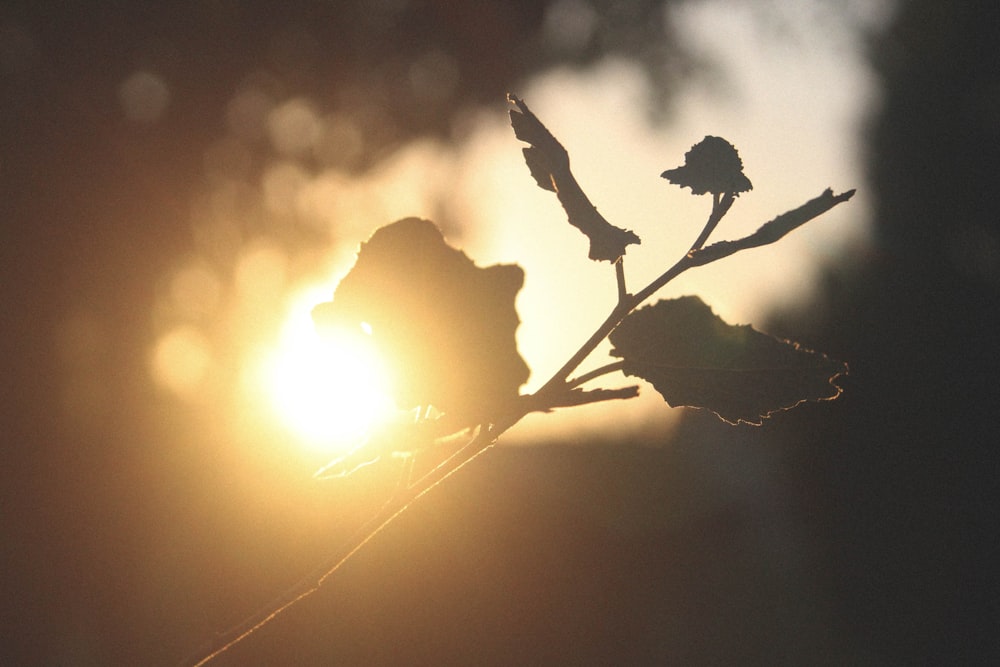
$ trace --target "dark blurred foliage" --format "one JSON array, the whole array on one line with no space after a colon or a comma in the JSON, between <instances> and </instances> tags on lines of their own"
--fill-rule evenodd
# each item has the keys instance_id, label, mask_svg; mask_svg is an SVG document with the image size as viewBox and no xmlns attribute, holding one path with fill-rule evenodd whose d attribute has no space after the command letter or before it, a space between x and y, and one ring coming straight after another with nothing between
<instances>
[{"instance_id":1,"label":"dark blurred foliage","mask_svg":"<svg viewBox=\"0 0 1000 667\"><path fill-rule=\"evenodd\" d=\"M876 249L829 272L822 295L803 314L787 313L769 327L850 362L853 373L841 400L778 415L765 428L734 430L696 414L668 448L534 449L494 451L429 496L315 596L219 664L444 664L702 664L988 664L998 661L996 546L998 467L991 421L999 359L992 338L998 295L1000 240L991 180L998 171L997 11L993 3L912 0L872 51L885 87L884 106L871 130L870 161L877 208ZM4 464L0 469L1 662L5 664L172 664L291 584L344 541L389 489L392 480L363 476L339 486L310 486L251 451L236 465L210 415L164 398L147 378L151 310L158 277L190 245L189 203L202 185L204 152L221 130L226 104L248 77L264 77L279 98L302 92L368 121L365 156L347 166L359 170L416 135L460 135L461 110L502 103L503 94L551 63L584 64L610 52L644 61L659 91L683 68L671 58L658 2L591 2L599 29L580 41L545 38L547 2L427 2L255 3L224 1L180 3L41 3L0 6L0 190ZM130 124L117 106L117 86L138 67L159 71L172 86L169 113L156 124ZM63 391L81 363L100 368L100 383L85 386L96 417L83 423L64 418ZM83 305L89 317L66 334L67 318Z\"/></svg>"},{"instance_id":2,"label":"dark blurred foliage","mask_svg":"<svg viewBox=\"0 0 1000 667\"><path fill-rule=\"evenodd\" d=\"M1000 540L1000 457L994 411L999 402L1000 351L995 343L1000 304L1000 206L993 190L1000 170L1000 58L996 53L1000 6L993 2L942 3L919 0L905 3L894 25L873 44L873 60L884 86L882 109L869 128L869 175L875 197L876 246L870 255L844 258L844 266L828 269L821 292L801 313L778 316L772 326L852 364L845 394L836 408L788 415L788 456L799 477L801 499L827 581L851 636L876 664L996 664L1000 659Z\"/></svg>"}]
</instances>

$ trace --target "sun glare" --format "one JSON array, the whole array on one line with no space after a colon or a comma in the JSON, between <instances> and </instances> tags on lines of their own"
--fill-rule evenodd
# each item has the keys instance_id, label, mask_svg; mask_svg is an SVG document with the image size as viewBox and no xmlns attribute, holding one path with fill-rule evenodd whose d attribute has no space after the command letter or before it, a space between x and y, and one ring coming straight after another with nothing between
<instances>
[{"instance_id":1,"label":"sun glare","mask_svg":"<svg viewBox=\"0 0 1000 667\"><path fill-rule=\"evenodd\" d=\"M385 389L384 373L373 350L360 338L319 336L314 328L310 313L313 306L329 296L299 299L290 310L278 346L268 360L265 376L266 391L273 408L282 423L299 438L305 446L332 454L353 447L379 422L388 418L394 409Z\"/></svg>"}]
</instances>

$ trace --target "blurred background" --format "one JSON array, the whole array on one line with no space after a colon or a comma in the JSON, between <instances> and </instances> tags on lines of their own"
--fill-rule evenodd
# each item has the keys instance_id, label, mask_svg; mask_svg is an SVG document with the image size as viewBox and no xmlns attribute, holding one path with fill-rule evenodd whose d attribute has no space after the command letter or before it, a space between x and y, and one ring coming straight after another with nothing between
<instances>
[{"instance_id":1,"label":"blurred background","mask_svg":"<svg viewBox=\"0 0 1000 667\"><path fill-rule=\"evenodd\" d=\"M732 239L829 188L860 190L856 198L776 244L685 275L663 294L699 293L725 319L791 338L851 364L841 399L776 415L761 428L728 427L705 413L668 409L650 387L638 400L529 418L492 450L418 503L311 597L219 659L218 664L992 664L1000 657L998 461L992 422L1000 357L993 340L1000 285L1000 216L991 194L1000 166L1000 10L990 1L577 0L463 3L438 0L271 3L221 0L211 2L0 4L0 291L4 310L0 511L0 662L9 665L177 665L287 589L339 548L392 491L393 461L338 481L314 481L314 470L362 439L368 424L386 412L375 372L321 356L308 317L349 269L358 243L381 225L411 214L432 219L480 265L516 261L526 270L518 343L537 388L601 320L616 296L612 268L586 260L586 239L568 225L554 197L533 185L507 121L505 93L518 93L569 150L578 180L607 219L643 237L626 258L630 288L643 285L690 246L711 206L658 178L707 133L735 143L755 189L740 198L715 235Z\"/></svg>"}]
</instances>

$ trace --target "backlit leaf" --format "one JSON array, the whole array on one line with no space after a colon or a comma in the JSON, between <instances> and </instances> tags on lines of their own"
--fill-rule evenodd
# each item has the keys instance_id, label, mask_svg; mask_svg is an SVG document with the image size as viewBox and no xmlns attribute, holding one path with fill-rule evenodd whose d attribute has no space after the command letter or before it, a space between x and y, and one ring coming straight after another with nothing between
<instances>
[{"instance_id":1,"label":"backlit leaf","mask_svg":"<svg viewBox=\"0 0 1000 667\"><path fill-rule=\"evenodd\" d=\"M495 265L480 269L462 252L448 245L434 222L409 217L379 229L361 247L355 265L336 288L332 301L318 305L312 313L319 330L327 326L346 326L356 331L368 326L372 340L392 374L392 388L396 402L402 408L432 405L452 417L468 418L469 425L492 415L493 411L514 400L530 371L518 352L514 335L519 323L514 300L523 283L523 271L518 265Z\"/></svg>"},{"instance_id":2,"label":"backlit leaf","mask_svg":"<svg viewBox=\"0 0 1000 667\"><path fill-rule=\"evenodd\" d=\"M791 408L805 401L833 400L842 392L836 383L838 377L847 373L847 365L787 341L758 332L748 325L728 325L697 297L689 296L663 301L634 311L609 335L614 348L610 354L623 358L623 373L648 380L671 406L707 408L729 423L759 424L774 412Z\"/></svg>"}]
</instances>

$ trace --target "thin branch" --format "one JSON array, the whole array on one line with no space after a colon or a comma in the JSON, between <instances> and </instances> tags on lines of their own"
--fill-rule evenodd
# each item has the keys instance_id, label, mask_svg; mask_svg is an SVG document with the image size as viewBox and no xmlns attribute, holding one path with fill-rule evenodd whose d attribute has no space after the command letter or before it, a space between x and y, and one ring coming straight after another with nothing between
<instances>
[{"instance_id":1,"label":"thin branch","mask_svg":"<svg viewBox=\"0 0 1000 667\"><path fill-rule=\"evenodd\" d=\"M615 264L616 276L618 291L618 302L619 304L625 301L629 297L627 290L624 271L624 254L616 260Z\"/></svg>"},{"instance_id":2,"label":"thin branch","mask_svg":"<svg viewBox=\"0 0 1000 667\"><path fill-rule=\"evenodd\" d=\"M516 421L495 425L491 428L481 427L477 434L469 443L447 458L401 493L390 498L373 518L368 521L348 540L332 559L305 578L277 601L215 641L210 648L198 653L198 658L182 663L194 667L201 667L233 647L254 632L300 601L318 591L325 581L415 502L419 498L486 451L495 443L498 437L521 418L517 417Z\"/></svg>"},{"instance_id":3,"label":"thin branch","mask_svg":"<svg viewBox=\"0 0 1000 667\"><path fill-rule=\"evenodd\" d=\"M610 363L588 372L575 378L568 380L566 384L568 388L574 388L582 385L598 377L615 372L621 371L625 361L621 360L619 361Z\"/></svg>"},{"instance_id":4,"label":"thin branch","mask_svg":"<svg viewBox=\"0 0 1000 667\"><path fill-rule=\"evenodd\" d=\"M636 384L624 387L609 390L603 388L591 390L574 389L561 395L562 399L549 406L549 409L578 406L613 400L626 400L639 396L639 388Z\"/></svg>"},{"instance_id":5,"label":"thin branch","mask_svg":"<svg viewBox=\"0 0 1000 667\"><path fill-rule=\"evenodd\" d=\"M707 241L708 238L734 203L736 196L734 193L717 193L713 195L713 206L712 211L706 224L689 251L693 251L701 249Z\"/></svg>"},{"instance_id":6,"label":"thin branch","mask_svg":"<svg viewBox=\"0 0 1000 667\"><path fill-rule=\"evenodd\" d=\"M605 320L586 341L567 361L534 395L537 396L558 391L565 388L565 380L582 362L607 336L636 305L635 297L628 297L615 307Z\"/></svg>"},{"instance_id":7,"label":"thin branch","mask_svg":"<svg viewBox=\"0 0 1000 667\"><path fill-rule=\"evenodd\" d=\"M633 296L634 308L639 305L668 283L685 271L695 265L690 260L691 255L685 255L666 271Z\"/></svg>"},{"instance_id":8,"label":"thin branch","mask_svg":"<svg viewBox=\"0 0 1000 667\"><path fill-rule=\"evenodd\" d=\"M601 325L594 332L554 375L533 395L537 397L565 389L566 380L629 313L668 282L693 265L690 261L690 255L686 255L663 274L638 293L631 296L627 295L616 306Z\"/></svg>"},{"instance_id":9,"label":"thin branch","mask_svg":"<svg viewBox=\"0 0 1000 667\"><path fill-rule=\"evenodd\" d=\"M524 397L525 414L533 412L548 412L560 408L572 407L613 400L626 400L638 396L639 388L636 384L624 387L613 389L602 388L590 390L584 390L579 388L567 389L558 393L551 391L544 394L535 394Z\"/></svg>"}]
</instances>

